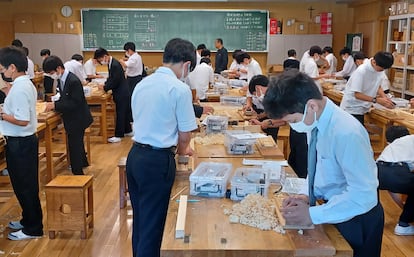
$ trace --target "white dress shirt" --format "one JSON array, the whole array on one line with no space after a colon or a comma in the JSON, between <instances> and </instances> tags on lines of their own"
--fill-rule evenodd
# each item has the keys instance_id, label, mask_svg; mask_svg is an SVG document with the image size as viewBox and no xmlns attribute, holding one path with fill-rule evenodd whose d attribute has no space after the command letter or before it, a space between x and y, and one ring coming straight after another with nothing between
<instances>
[{"instance_id":1,"label":"white dress shirt","mask_svg":"<svg viewBox=\"0 0 414 257\"><path fill-rule=\"evenodd\" d=\"M342 70L338 72L335 73L335 76L340 77L342 77L351 76L351 75L356 69L357 68L355 62L354 63L354 59L352 56L348 56L348 57L346 60Z\"/></svg>"},{"instance_id":2,"label":"white dress shirt","mask_svg":"<svg viewBox=\"0 0 414 257\"><path fill-rule=\"evenodd\" d=\"M82 63L76 60L72 59L73 60L68 61L65 63L64 64L65 70L67 70L75 74L79 79L82 83L85 83L86 80L85 80L87 76L86 76Z\"/></svg>"},{"instance_id":3,"label":"white dress shirt","mask_svg":"<svg viewBox=\"0 0 414 257\"><path fill-rule=\"evenodd\" d=\"M28 125L24 126L19 126L3 120L0 122L1 126L1 134L8 136L23 137L32 135L36 132L37 128L36 106L37 96L37 91L35 87L31 81L28 75L24 75L16 78L13 82L13 86L11 87L9 92L5 100L3 107L3 111L5 114L12 115L15 119L23 121L29 121Z\"/></svg>"},{"instance_id":4,"label":"white dress shirt","mask_svg":"<svg viewBox=\"0 0 414 257\"><path fill-rule=\"evenodd\" d=\"M198 99L202 100L206 99L206 92L208 91L210 83L214 83L214 72L213 68L209 65L203 62L195 67L195 69L188 75L188 79L187 81L190 86L191 89L195 89L196 90Z\"/></svg>"},{"instance_id":5,"label":"white dress shirt","mask_svg":"<svg viewBox=\"0 0 414 257\"><path fill-rule=\"evenodd\" d=\"M355 92L357 92L373 97L377 96L378 89L382 81L384 72L379 72L374 69L370 61L366 61L357 68L353 74L349 79L345 88L344 95L340 105L340 107L346 111L351 114L361 115L367 113L372 105L372 103L367 101L363 101L355 98Z\"/></svg>"},{"instance_id":6,"label":"white dress shirt","mask_svg":"<svg viewBox=\"0 0 414 257\"><path fill-rule=\"evenodd\" d=\"M134 135L133 140L137 142L163 148L176 146L178 142L178 132L189 132L197 128L196 120L192 102L192 95L188 85L179 80L171 69L166 67L160 67L150 76L143 79L135 89L132 95L131 105L132 109Z\"/></svg>"},{"instance_id":7,"label":"white dress shirt","mask_svg":"<svg viewBox=\"0 0 414 257\"><path fill-rule=\"evenodd\" d=\"M96 67L94 63L93 64L93 60L91 57L89 60L84 63L83 68L84 66L84 71L87 76L92 75L96 75Z\"/></svg>"},{"instance_id":8,"label":"white dress shirt","mask_svg":"<svg viewBox=\"0 0 414 257\"><path fill-rule=\"evenodd\" d=\"M137 53L136 52L130 56L127 61L125 61L126 68L125 75L129 77L135 77L141 75L142 75L143 69L143 65L141 56Z\"/></svg>"},{"instance_id":9,"label":"white dress shirt","mask_svg":"<svg viewBox=\"0 0 414 257\"><path fill-rule=\"evenodd\" d=\"M309 50L308 50L304 52L300 61L300 65L299 70L300 72L304 72L305 64L306 60L310 57L309 52Z\"/></svg>"},{"instance_id":10,"label":"white dress shirt","mask_svg":"<svg viewBox=\"0 0 414 257\"><path fill-rule=\"evenodd\" d=\"M32 60L28 57L27 56L28 68L26 72L27 75L29 75L29 78L32 79L35 77L34 66L34 64Z\"/></svg>"},{"instance_id":11,"label":"white dress shirt","mask_svg":"<svg viewBox=\"0 0 414 257\"><path fill-rule=\"evenodd\" d=\"M196 53L196 66L200 64L201 58L201 56L199 52L197 50Z\"/></svg>"},{"instance_id":12,"label":"white dress shirt","mask_svg":"<svg viewBox=\"0 0 414 257\"><path fill-rule=\"evenodd\" d=\"M378 200L377 191L378 184L377 173L377 168L373 158L373 154L368 134L365 128L353 117L338 107L331 101L327 98L327 103L318 121L317 127L318 131L316 146L317 154L317 158L314 187L314 192L317 199L322 199L327 201L325 204L314 206L309 209L312 222L315 224L329 223L334 224L347 221L358 215L366 213L376 205ZM302 192L307 192L307 182L305 188Z\"/></svg>"},{"instance_id":13,"label":"white dress shirt","mask_svg":"<svg viewBox=\"0 0 414 257\"><path fill-rule=\"evenodd\" d=\"M328 62L330 66L326 71L327 74L335 74L337 65L337 59L334 55L333 53L329 53L325 58Z\"/></svg>"},{"instance_id":14,"label":"white dress shirt","mask_svg":"<svg viewBox=\"0 0 414 257\"><path fill-rule=\"evenodd\" d=\"M259 63L253 58L251 58L251 60L249 64L247 66L247 82L250 82L251 78L256 75L262 75L262 71Z\"/></svg>"},{"instance_id":15,"label":"white dress shirt","mask_svg":"<svg viewBox=\"0 0 414 257\"><path fill-rule=\"evenodd\" d=\"M233 60L231 64L229 69L232 70L237 70L242 69L247 70L247 67L243 64L238 64L236 60ZM247 81L248 76L247 78L247 73L243 72L239 72L240 74L239 79L246 79Z\"/></svg>"},{"instance_id":16,"label":"white dress shirt","mask_svg":"<svg viewBox=\"0 0 414 257\"><path fill-rule=\"evenodd\" d=\"M302 72L306 74L310 77L312 78L316 78L319 77L319 72L318 67L313 57L310 56L306 58L303 58L301 62Z\"/></svg>"},{"instance_id":17,"label":"white dress shirt","mask_svg":"<svg viewBox=\"0 0 414 257\"><path fill-rule=\"evenodd\" d=\"M414 135L408 135L403 137L396 139L391 143L385 147L381 154L376 161L393 162L403 162L407 163L412 172L414 169Z\"/></svg>"}]
</instances>

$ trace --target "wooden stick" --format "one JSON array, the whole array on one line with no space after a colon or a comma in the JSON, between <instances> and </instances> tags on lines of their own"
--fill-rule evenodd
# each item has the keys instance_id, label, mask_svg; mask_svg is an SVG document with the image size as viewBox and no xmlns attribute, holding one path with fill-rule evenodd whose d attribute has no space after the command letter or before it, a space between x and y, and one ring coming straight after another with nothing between
<instances>
[{"instance_id":1,"label":"wooden stick","mask_svg":"<svg viewBox=\"0 0 414 257\"><path fill-rule=\"evenodd\" d=\"M177 239L184 238L185 232L185 222L186 218L187 202L187 195L182 195L180 196L180 200L177 217L176 228L175 238Z\"/></svg>"},{"instance_id":2,"label":"wooden stick","mask_svg":"<svg viewBox=\"0 0 414 257\"><path fill-rule=\"evenodd\" d=\"M180 194L185 190L187 189L187 186L184 187L174 195L169 199L172 200L173 200Z\"/></svg>"}]
</instances>

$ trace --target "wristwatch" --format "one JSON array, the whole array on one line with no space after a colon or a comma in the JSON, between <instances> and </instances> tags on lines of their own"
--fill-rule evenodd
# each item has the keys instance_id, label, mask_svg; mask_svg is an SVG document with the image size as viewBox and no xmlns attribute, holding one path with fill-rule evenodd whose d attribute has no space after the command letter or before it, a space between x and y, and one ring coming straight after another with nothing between
<instances>
[{"instance_id":1,"label":"wristwatch","mask_svg":"<svg viewBox=\"0 0 414 257\"><path fill-rule=\"evenodd\" d=\"M372 102L372 103L376 103L377 101L377 97L373 97Z\"/></svg>"}]
</instances>

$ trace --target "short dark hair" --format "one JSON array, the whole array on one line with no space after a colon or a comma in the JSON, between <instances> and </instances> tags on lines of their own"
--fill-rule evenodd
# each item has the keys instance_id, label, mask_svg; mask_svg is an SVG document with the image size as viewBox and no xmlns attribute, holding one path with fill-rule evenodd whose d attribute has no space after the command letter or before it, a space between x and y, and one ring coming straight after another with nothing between
<instances>
[{"instance_id":1,"label":"short dark hair","mask_svg":"<svg viewBox=\"0 0 414 257\"><path fill-rule=\"evenodd\" d=\"M391 126L388 128L387 129L385 134L387 142L392 143L394 140L407 135L410 135L409 130L404 126Z\"/></svg>"},{"instance_id":2,"label":"short dark hair","mask_svg":"<svg viewBox=\"0 0 414 257\"><path fill-rule=\"evenodd\" d=\"M296 56L296 50L294 49L289 49L287 53L288 55L288 57L292 57Z\"/></svg>"},{"instance_id":3,"label":"short dark hair","mask_svg":"<svg viewBox=\"0 0 414 257\"><path fill-rule=\"evenodd\" d=\"M319 89L312 78L305 74L300 72L296 69L292 69L284 72L276 78L271 80L263 101L264 109L270 118L280 119L289 114L298 113L303 113L305 106L309 99L315 99L322 100L323 98Z\"/></svg>"},{"instance_id":4,"label":"short dark hair","mask_svg":"<svg viewBox=\"0 0 414 257\"><path fill-rule=\"evenodd\" d=\"M240 52L240 53L236 55L236 62L240 64L241 63L243 62L245 58L249 59L251 58L249 54L246 52Z\"/></svg>"},{"instance_id":5,"label":"short dark hair","mask_svg":"<svg viewBox=\"0 0 414 257\"><path fill-rule=\"evenodd\" d=\"M374 56L374 59L377 65L383 68L383 69L387 69L391 67L393 65L394 59L393 55L391 53L382 51L378 51Z\"/></svg>"},{"instance_id":6,"label":"short dark hair","mask_svg":"<svg viewBox=\"0 0 414 257\"><path fill-rule=\"evenodd\" d=\"M131 42L127 42L126 44L125 42L123 49L126 51L131 50L135 52L136 51L136 47L135 43Z\"/></svg>"},{"instance_id":7,"label":"short dark hair","mask_svg":"<svg viewBox=\"0 0 414 257\"><path fill-rule=\"evenodd\" d=\"M202 53L200 54L202 57L211 56L211 51L208 49L204 49L200 52Z\"/></svg>"},{"instance_id":8,"label":"short dark hair","mask_svg":"<svg viewBox=\"0 0 414 257\"><path fill-rule=\"evenodd\" d=\"M249 83L249 91L252 95L256 90L256 85L261 85L259 86L267 87L269 83L269 79L266 76L262 75L256 75L252 77Z\"/></svg>"},{"instance_id":9,"label":"short dark hair","mask_svg":"<svg viewBox=\"0 0 414 257\"><path fill-rule=\"evenodd\" d=\"M332 47L328 46L325 46L322 51L324 53L333 53L333 51Z\"/></svg>"},{"instance_id":10,"label":"short dark hair","mask_svg":"<svg viewBox=\"0 0 414 257\"><path fill-rule=\"evenodd\" d=\"M95 50L94 55L94 59L97 59L103 57L105 55L109 55L107 50L101 47L99 47L99 48Z\"/></svg>"},{"instance_id":11,"label":"short dark hair","mask_svg":"<svg viewBox=\"0 0 414 257\"><path fill-rule=\"evenodd\" d=\"M179 38L175 38L173 39L169 40L165 47L163 57L163 63L173 63L171 64L190 61L191 63L190 70L193 70L196 64L196 58L195 47L190 41Z\"/></svg>"},{"instance_id":12,"label":"short dark hair","mask_svg":"<svg viewBox=\"0 0 414 257\"><path fill-rule=\"evenodd\" d=\"M83 61L84 59L82 55L78 54L73 54L75 55L72 55L71 59L74 60L79 61Z\"/></svg>"},{"instance_id":13,"label":"short dark hair","mask_svg":"<svg viewBox=\"0 0 414 257\"><path fill-rule=\"evenodd\" d=\"M12 46L21 47L23 47L23 45L22 41L18 39L14 39L11 43Z\"/></svg>"},{"instance_id":14,"label":"short dark hair","mask_svg":"<svg viewBox=\"0 0 414 257\"><path fill-rule=\"evenodd\" d=\"M342 55L347 54L351 55L351 49L347 47L344 47L344 48L340 50L339 54Z\"/></svg>"},{"instance_id":15,"label":"short dark hair","mask_svg":"<svg viewBox=\"0 0 414 257\"><path fill-rule=\"evenodd\" d=\"M223 44L223 39L221 38L217 38L216 41L219 42L222 46Z\"/></svg>"},{"instance_id":16,"label":"short dark hair","mask_svg":"<svg viewBox=\"0 0 414 257\"><path fill-rule=\"evenodd\" d=\"M320 55L322 54L322 51L320 47L315 45L316 46L312 46L309 51L309 55L312 56L316 53Z\"/></svg>"},{"instance_id":17,"label":"short dark hair","mask_svg":"<svg viewBox=\"0 0 414 257\"><path fill-rule=\"evenodd\" d=\"M210 58L203 57L205 58L201 58L200 63L200 64L203 63L210 64L211 62Z\"/></svg>"},{"instance_id":18,"label":"short dark hair","mask_svg":"<svg viewBox=\"0 0 414 257\"><path fill-rule=\"evenodd\" d=\"M46 55L50 56L51 54L50 50L48 49L42 49L40 52L40 56L45 56Z\"/></svg>"},{"instance_id":19,"label":"short dark hair","mask_svg":"<svg viewBox=\"0 0 414 257\"><path fill-rule=\"evenodd\" d=\"M0 49L0 64L4 67L8 67L12 64L14 64L15 65L18 72L23 72L27 70L28 69L28 65L27 58L25 54L21 48L14 46L8 46L10 47L5 47Z\"/></svg>"},{"instance_id":20,"label":"short dark hair","mask_svg":"<svg viewBox=\"0 0 414 257\"><path fill-rule=\"evenodd\" d=\"M49 73L52 71L58 70L56 69L59 67L60 67L64 69L64 65L62 61L58 56L52 55L48 57L43 61L43 68L44 72Z\"/></svg>"},{"instance_id":21,"label":"short dark hair","mask_svg":"<svg viewBox=\"0 0 414 257\"><path fill-rule=\"evenodd\" d=\"M232 58L235 59L236 59L236 57L239 53L244 52L240 49L237 49L233 51Z\"/></svg>"},{"instance_id":22,"label":"short dark hair","mask_svg":"<svg viewBox=\"0 0 414 257\"><path fill-rule=\"evenodd\" d=\"M29 54L29 49L26 47L22 47L23 51L27 57Z\"/></svg>"},{"instance_id":23,"label":"short dark hair","mask_svg":"<svg viewBox=\"0 0 414 257\"><path fill-rule=\"evenodd\" d=\"M202 50L207 48L205 44L200 44L197 46L197 50Z\"/></svg>"},{"instance_id":24,"label":"short dark hair","mask_svg":"<svg viewBox=\"0 0 414 257\"><path fill-rule=\"evenodd\" d=\"M365 54L361 51L357 51L359 52L355 52L353 55L353 57L354 61L359 60L364 60L366 58Z\"/></svg>"}]
</instances>

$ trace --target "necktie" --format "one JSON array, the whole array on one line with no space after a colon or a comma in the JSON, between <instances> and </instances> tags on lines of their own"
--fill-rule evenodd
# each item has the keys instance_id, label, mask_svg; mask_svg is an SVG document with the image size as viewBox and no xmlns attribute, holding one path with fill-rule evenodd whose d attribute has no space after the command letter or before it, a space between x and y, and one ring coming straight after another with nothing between
<instances>
[{"instance_id":1,"label":"necktie","mask_svg":"<svg viewBox=\"0 0 414 257\"><path fill-rule=\"evenodd\" d=\"M314 194L314 182L316 169L317 153L316 148L317 136L317 132L318 132L317 128L314 128L311 133L311 139L308 150L308 178L309 196L309 200L310 206L315 206L316 202L316 198Z\"/></svg>"}]
</instances>

